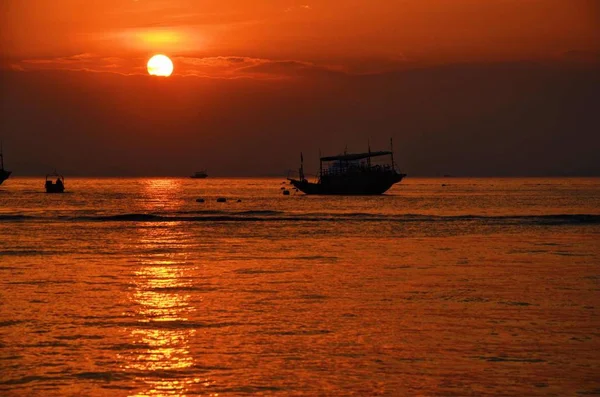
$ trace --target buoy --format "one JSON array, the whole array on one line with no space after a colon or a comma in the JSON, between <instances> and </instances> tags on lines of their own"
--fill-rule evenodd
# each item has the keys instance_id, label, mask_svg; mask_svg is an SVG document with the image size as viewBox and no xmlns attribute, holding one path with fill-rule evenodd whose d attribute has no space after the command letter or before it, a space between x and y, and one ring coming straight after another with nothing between
<instances>
[{"instance_id":1,"label":"buoy","mask_svg":"<svg viewBox=\"0 0 600 397\"><path fill-rule=\"evenodd\" d=\"M243 201L240 199L237 200L238 204L239 203Z\"/></svg>"},{"instance_id":2,"label":"buoy","mask_svg":"<svg viewBox=\"0 0 600 397\"><path fill-rule=\"evenodd\" d=\"M218 197L216 201L219 202L226 202L226 198L220 197L219 199Z\"/></svg>"},{"instance_id":3,"label":"buoy","mask_svg":"<svg viewBox=\"0 0 600 397\"><path fill-rule=\"evenodd\" d=\"M284 190L283 193L283 195L290 195L290 194L289 190Z\"/></svg>"},{"instance_id":4,"label":"buoy","mask_svg":"<svg viewBox=\"0 0 600 397\"><path fill-rule=\"evenodd\" d=\"M198 198L197 200L196 198L196 202L203 203L206 201L202 198Z\"/></svg>"}]
</instances>

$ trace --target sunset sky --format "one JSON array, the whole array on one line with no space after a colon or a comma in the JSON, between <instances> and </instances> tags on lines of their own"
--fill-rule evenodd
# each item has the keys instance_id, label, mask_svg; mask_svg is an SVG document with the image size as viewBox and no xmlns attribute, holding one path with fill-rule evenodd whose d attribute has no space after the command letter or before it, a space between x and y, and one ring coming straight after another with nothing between
<instances>
[{"instance_id":1,"label":"sunset sky","mask_svg":"<svg viewBox=\"0 0 600 397\"><path fill-rule=\"evenodd\" d=\"M4 138L7 164L17 175L43 173L54 166L76 174L124 174L177 175L206 167L221 175L280 174L285 168L295 168L300 149L314 162L318 149L330 153L344 149L361 150L368 139L383 147L393 135L402 166L411 174L429 175L438 173L497 174L600 173L600 167L590 156L600 150L598 116L591 103L600 103L600 2L593 0L349 0L291 1L107 0L6 0L1 3L2 106L0 138ZM149 77L146 71L147 59L158 52L170 56L176 67L170 78ZM57 145L66 149L56 154L44 149Z\"/></svg>"}]
</instances>

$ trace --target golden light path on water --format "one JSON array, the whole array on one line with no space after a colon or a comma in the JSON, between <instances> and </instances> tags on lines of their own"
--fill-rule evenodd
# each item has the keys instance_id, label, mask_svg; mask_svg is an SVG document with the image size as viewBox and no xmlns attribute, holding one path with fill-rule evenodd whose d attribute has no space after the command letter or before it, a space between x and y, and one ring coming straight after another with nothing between
<instances>
[{"instance_id":1,"label":"golden light path on water","mask_svg":"<svg viewBox=\"0 0 600 397\"><path fill-rule=\"evenodd\" d=\"M172 227L178 222L169 222L157 228L154 224L138 226L139 243L144 252L149 252L154 254L138 258L140 267L135 273L134 278L135 287L129 298L137 305L137 317L141 327L130 329L132 344L146 346L146 352L126 358L125 369L148 374L138 379L146 384L146 389L133 396L184 396L190 384L200 382L201 378L181 376L182 370L188 369L194 366L194 358L190 351L190 339L197 331L183 324L189 321L189 314L196 310L190 303L190 294L183 292L192 285L188 274L196 269L188 267L185 254L179 254L170 248L179 241L181 232ZM176 202L175 198L182 188L176 180L148 180L143 189L148 212L157 210ZM162 376L166 374L174 374L178 370L178 376Z\"/></svg>"}]
</instances>

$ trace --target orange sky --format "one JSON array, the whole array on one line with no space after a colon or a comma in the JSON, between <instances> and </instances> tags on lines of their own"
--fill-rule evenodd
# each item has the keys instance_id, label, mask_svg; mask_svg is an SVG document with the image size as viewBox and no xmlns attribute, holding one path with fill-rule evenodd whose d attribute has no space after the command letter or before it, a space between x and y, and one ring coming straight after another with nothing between
<instances>
[{"instance_id":1,"label":"orange sky","mask_svg":"<svg viewBox=\"0 0 600 397\"><path fill-rule=\"evenodd\" d=\"M247 66L257 66L273 60L297 61L335 69L357 67L357 71L370 71L356 65L375 59L374 69L390 63L417 62L445 62L483 60L548 59L572 51L600 52L600 6L596 0L321 0L228 0L105 0L101 2L85 0L3 0L2 9L1 51L4 59L25 69L62 68L86 69L124 73L144 73L144 60L152 53L160 52L178 58L176 73L235 76L238 61L223 57L241 57L250 62Z\"/></svg>"},{"instance_id":2,"label":"orange sky","mask_svg":"<svg viewBox=\"0 0 600 397\"><path fill-rule=\"evenodd\" d=\"M42 175L56 168L66 175L188 175L196 169L208 168L211 175L285 175L285 170L297 167L298 154L302 151L308 167L318 165L318 153L335 154L347 147L349 151L365 151L367 142L375 149L384 149L393 137L398 164L410 175L599 175L600 127L596 103L600 103L600 1L594 0L96 0L0 0L0 139L4 141L5 165L16 175ZM170 55L176 68L167 79L148 76L145 62L155 53Z\"/></svg>"}]
</instances>

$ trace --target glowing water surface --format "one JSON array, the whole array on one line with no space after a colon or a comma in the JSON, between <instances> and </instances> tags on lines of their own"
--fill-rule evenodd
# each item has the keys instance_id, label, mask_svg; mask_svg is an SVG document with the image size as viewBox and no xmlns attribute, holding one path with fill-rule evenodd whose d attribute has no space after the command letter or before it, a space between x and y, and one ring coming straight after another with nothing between
<instances>
[{"instance_id":1,"label":"glowing water surface","mask_svg":"<svg viewBox=\"0 0 600 397\"><path fill-rule=\"evenodd\" d=\"M407 179L380 197L315 197L281 194L282 179L67 179L65 195L44 195L43 181L33 178L12 178L0 187L0 395L184 396L189 395L557 395L590 394L599 392L600 179ZM227 197L227 203L216 203L216 197Z\"/></svg>"}]
</instances>

